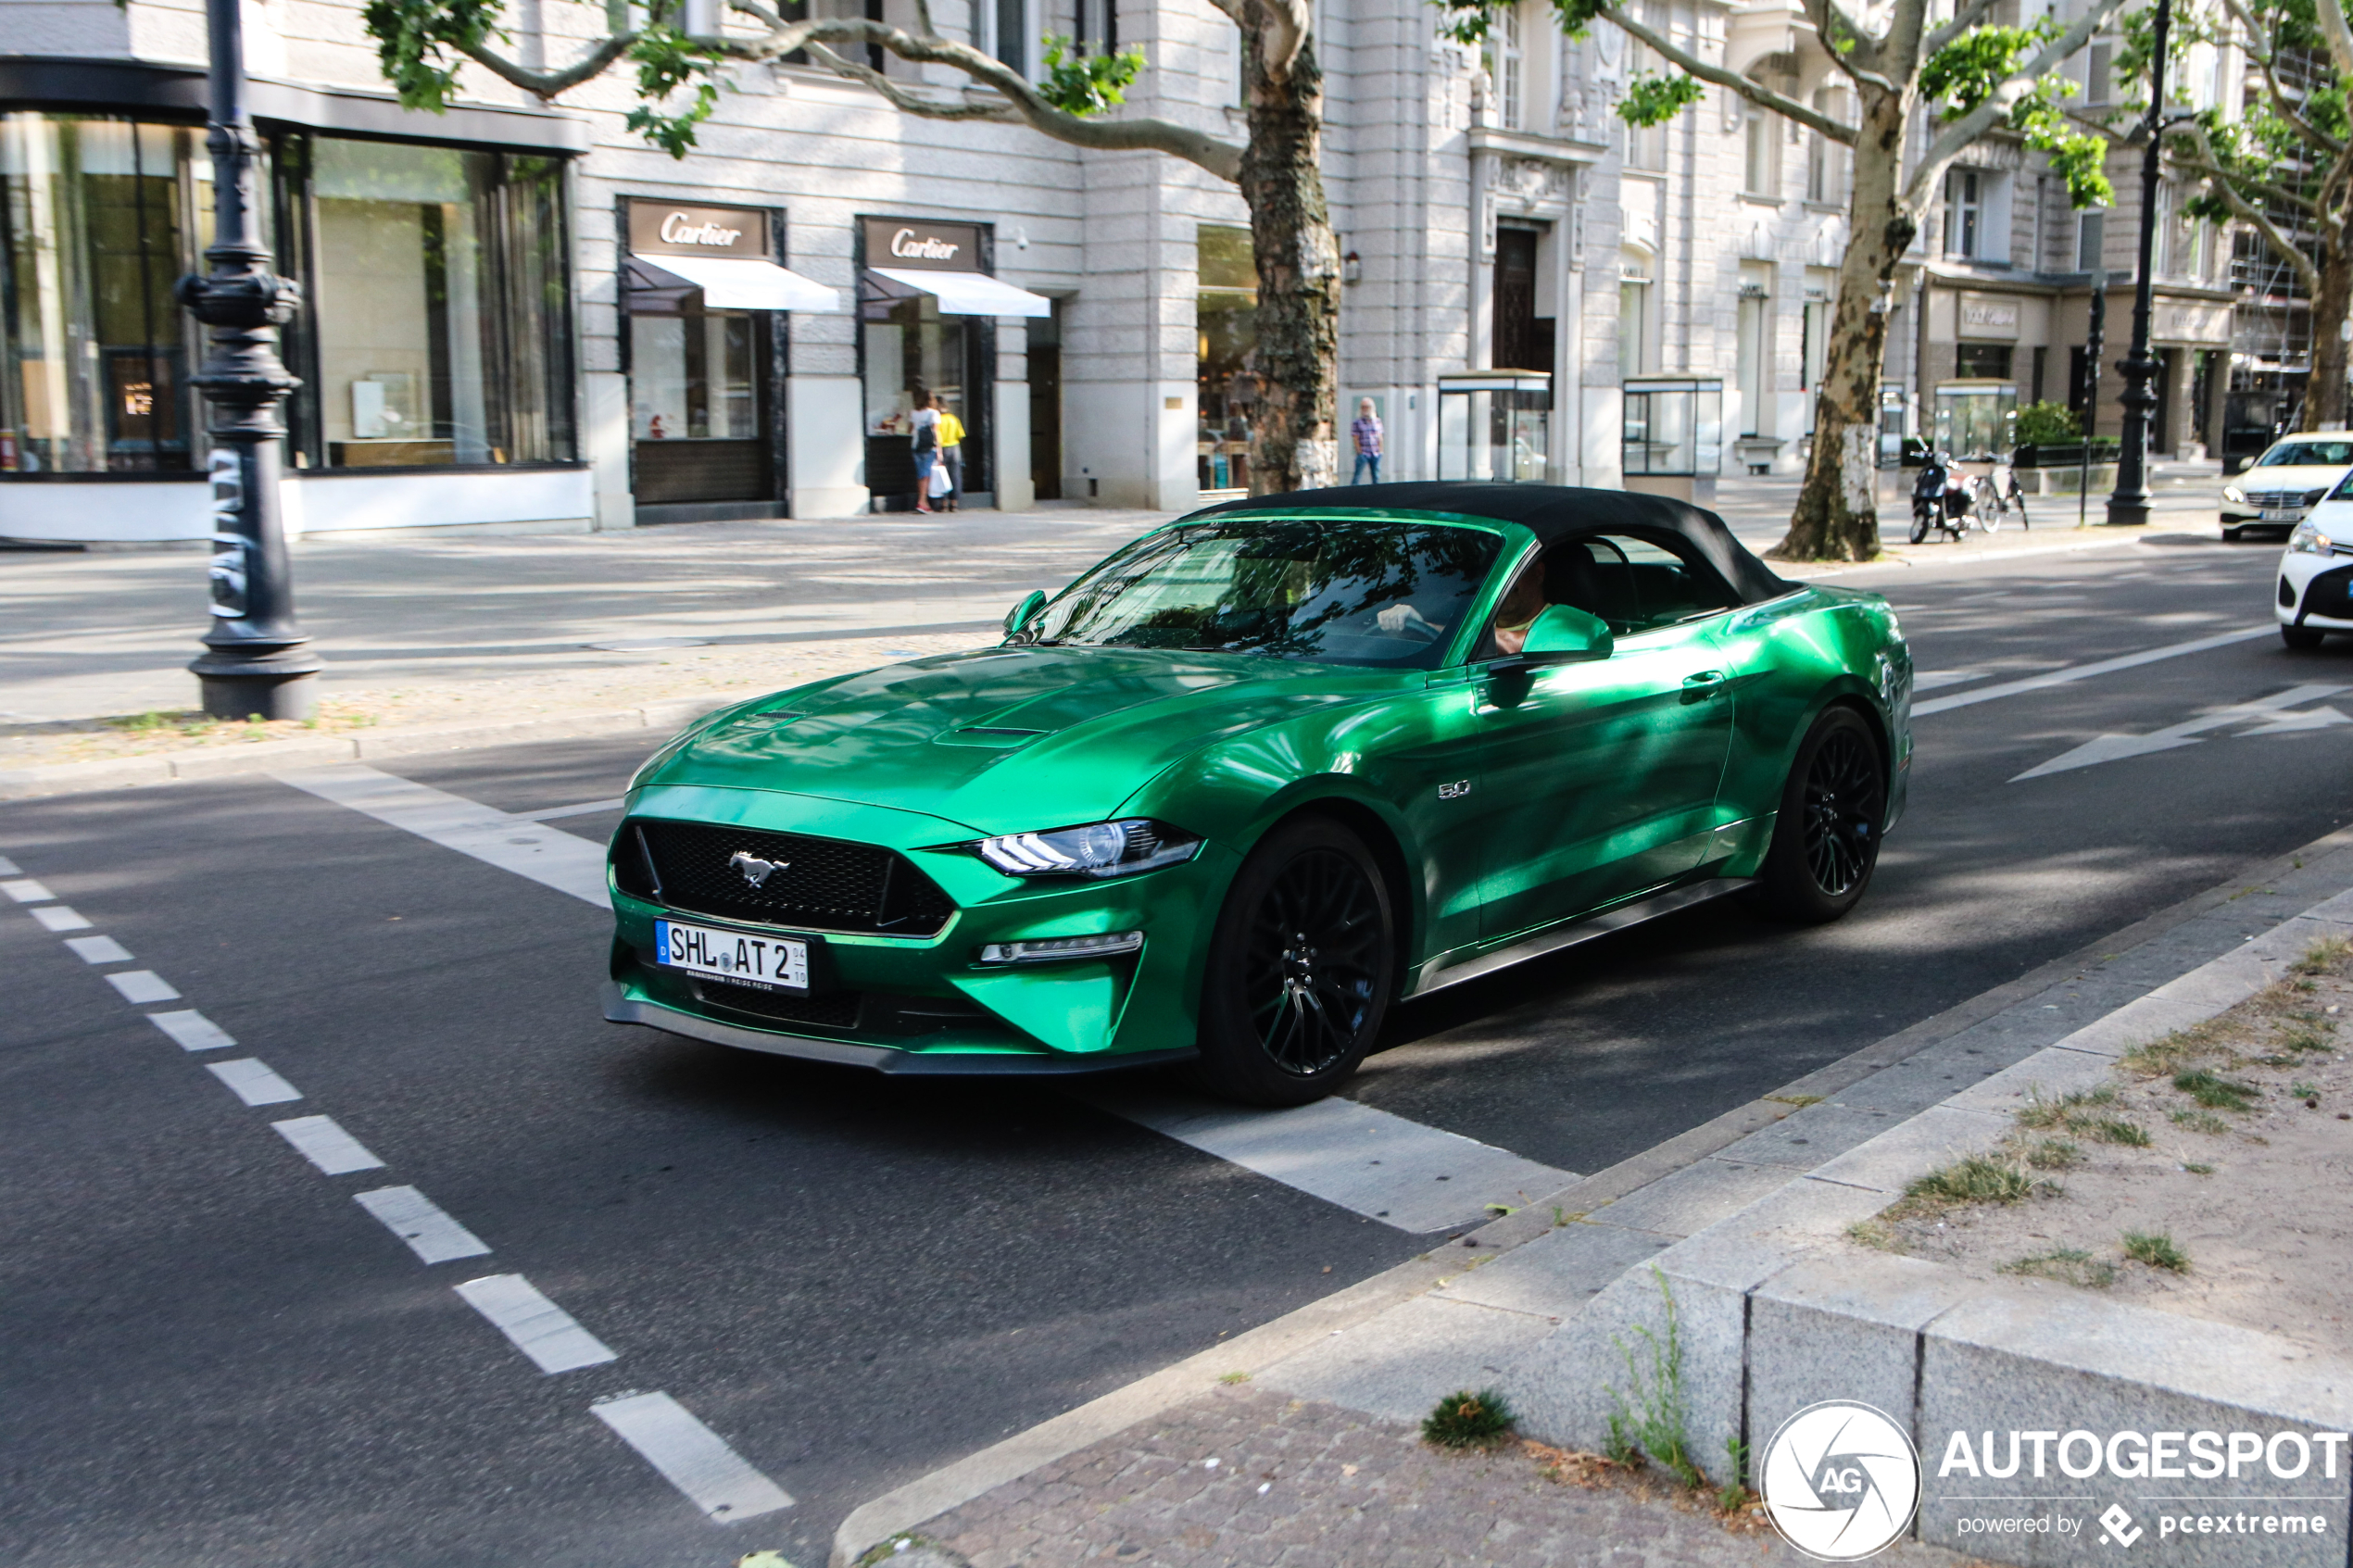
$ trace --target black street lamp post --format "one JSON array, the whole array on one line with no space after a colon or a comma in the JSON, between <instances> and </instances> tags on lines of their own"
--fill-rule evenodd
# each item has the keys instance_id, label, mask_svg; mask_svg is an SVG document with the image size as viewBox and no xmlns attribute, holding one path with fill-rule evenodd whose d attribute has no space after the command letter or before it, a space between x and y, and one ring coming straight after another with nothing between
<instances>
[{"instance_id":1,"label":"black street lamp post","mask_svg":"<svg viewBox=\"0 0 2353 1568\"><path fill-rule=\"evenodd\" d=\"M2108 501L2106 521L2114 525L2145 525L2150 516L2150 494L2147 483L2147 451L2157 397L2150 387L2158 369L2150 349L2156 212L2165 119L2164 86L2171 7L2171 0L2158 0L2152 31L2151 98L2143 131L2145 139L2137 244L2137 269L2131 345L2127 357L2118 365L2127 383L2120 400L2124 409L2116 487Z\"/></svg>"},{"instance_id":2,"label":"black street lamp post","mask_svg":"<svg viewBox=\"0 0 2353 1568\"><path fill-rule=\"evenodd\" d=\"M206 255L210 272L180 280L176 296L211 332L211 349L195 382L213 406L209 472L212 493L211 627L202 640L208 649L188 667L199 677L204 711L215 718L302 719L316 711L315 676L321 667L296 617L280 502L282 423L277 406L299 384L278 358L278 328L293 317L299 298L297 284L275 275L258 228L258 140L246 110L239 0L208 0L210 124L207 140L214 169L215 230Z\"/></svg>"}]
</instances>

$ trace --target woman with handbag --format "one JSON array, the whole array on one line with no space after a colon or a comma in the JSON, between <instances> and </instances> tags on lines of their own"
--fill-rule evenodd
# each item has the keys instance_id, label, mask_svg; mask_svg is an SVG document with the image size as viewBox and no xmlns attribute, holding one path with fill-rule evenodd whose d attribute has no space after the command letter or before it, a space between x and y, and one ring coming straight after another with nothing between
<instances>
[{"instance_id":1,"label":"woman with handbag","mask_svg":"<svg viewBox=\"0 0 2353 1568\"><path fill-rule=\"evenodd\" d=\"M932 511L929 502L934 470L939 456L939 414L927 389L916 388L912 394L912 410L909 417L916 483L914 511L926 514Z\"/></svg>"}]
</instances>

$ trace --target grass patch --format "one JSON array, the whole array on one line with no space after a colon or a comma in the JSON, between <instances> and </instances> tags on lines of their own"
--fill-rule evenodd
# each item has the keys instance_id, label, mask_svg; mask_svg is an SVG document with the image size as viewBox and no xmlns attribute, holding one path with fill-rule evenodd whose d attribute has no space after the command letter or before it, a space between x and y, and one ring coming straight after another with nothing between
<instances>
[{"instance_id":1,"label":"grass patch","mask_svg":"<svg viewBox=\"0 0 2353 1568\"><path fill-rule=\"evenodd\" d=\"M1897 1218L1935 1213L1953 1207L1980 1204L2007 1205L2022 1201L2039 1187L2049 1187L2053 1185L2033 1177L2019 1165L1986 1156L1972 1156L1913 1180L1905 1189L1903 1200L1888 1212Z\"/></svg>"},{"instance_id":2,"label":"grass patch","mask_svg":"<svg viewBox=\"0 0 2353 1568\"><path fill-rule=\"evenodd\" d=\"M2177 1273L2187 1273L2189 1268L2189 1259L2166 1233L2125 1232L2123 1238L2123 1251L2128 1258L2149 1266Z\"/></svg>"},{"instance_id":3,"label":"grass patch","mask_svg":"<svg viewBox=\"0 0 2353 1568\"><path fill-rule=\"evenodd\" d=\"M2300 1030L2284 1035L2278 1042L2284 1051L2295 1053L2325 1051L2332 1048L2331 1044L2319 1031Z\"/></svg>"},{"instance_id":4,"label":"grass patch","mask_svg":"<svg viewBox=\"0 0 2353 1568\"><path fill-rule=\"evenodd\" d=\"M2210 1111L2200 1110L2176 1109L2170 1113L2172 1122L2190 1130L2209 1135L2222 1135L2232 1131L2229 1123Z\"/></svg>"},{"instance_id":5,"label":"grass patch","mask_svg":"<svg viewBox=\"0 0 2353 1568\"><path fill-rule=\"evenodd\" d=\"M1250 1381L1252 1374L1246 1371L1236 1370L1221 1374L1217 1381L1222 1385L1235 1386Z\"/></svg>"},{"instance_id":6,"label":"grass patch","mask_svg":"<svg viewBox=\"0 0 2353 1568\"><path fill-rule=\"evenodd\" d=\"M2037 1170L2065 1169L2080 1161L2082 1158L2080 1146L2067 1139L2045 1138L2037 1141L2024 1150L2024 1157L2028 1164Z\"/></svg>"},{"instance_id":7,"label":"grass patch","mask_svg":"<svg viewBox=\"0 0 2353 1568\"><path fill-rule=\"evenodd\" d=\"M1492 1448L1510 1436L1516 1419L1501 1391L1492 1387L1478 1391L1459 1390L1441 1399L1422 1424L1422 1437L1433 1446L1454 1449Z\"/></svg>"},{"instance_id":8,"label":"grass patch","mask_svg":"<svg viewBox=\"0 0 2353 1568\"><path fill-rule=\"evenodd\" d=\"M2001 1273L2052 1279L2084 1288L2105 1288L2113 1284L2117 1267L2079 1248L2057 1248L2048 1252L2020 1258L2001 1266Z\"/></svg>"},{"instance_id":9,"label":"grass patch","mask_svg":"<svg viewBox=\"0 0 2353 1568\"><path fill-rule=\"evenodd\" d=\"M2353 959L2353 939L2331 937L2316 941L2290 967L2294 973L2310 976L2331 975L2342 972Z\"/></svg>"},{"instance_id":10,"label":"grass patch","mask_svg":"<svg viewBox=\"0 0 2353 1568\"><path fill-rule=\"evenodd\" d=\"M1823 1102L1825 1096L1801 1094L1793 1095L1775 1094L1762 1097L1767 1101L1788 1105L1797 1109L1803 1109Z\"/></svg>"},{"instance_id":11,"label":"grass patch","mask_svg":"<svg viewBox=\"0 0 2353 1568\"><path fill-rule=\"evenodd\" d=\"M1849 1239L1860 1245L1881 1251L1901 1251L1898 1237L1891 1225L1882 1220L1875 1218L1855 1223L1848 1227L1845 1233Z\"/></svg>"},{"instance_id":12,"label":"grass patch","mask_svg":"<svg viewBox=\"0 0 2353 1568\"><path fill-rule=\"evenodd\" d=\"M2197 1175L2209 1175L2214 1173L2216 1168L2211 1164L2197 1162L2184 1162L2181 1168L2186 1173Z\"/></svg>"},{"instance_id":13,"label":"grass patch","mask_svg":"<svg viewBox=\"0 0 2353 1568\"><path fill-rule=\"evenodd\" d=\"M2118 1060L2127 1070L2147 1076L2158 1076L2178 1072L2196 1060L2211 1055L2221 1047L2214 1021L2168 1035L2124 1053Z\"/></svg>"},{"instance_id":14,"label":"grass patch","mask_svg":"<svg viewBox=\"0 0 2353 1568\"><path fill-rule=\"evenodd\" d=\"M2100 1142L2129 1147L2147 1147L2150 1142L2149 1133L2139 1124L2120 1117L2084 1118L2073 1128Z\"/></svg>"},{"instance_id":15,"label":"grass patch","mask_svg":"<svg viewBox=\"0 0 2353 1568\"><path fill-rule=\"evenodd\" d=\"M2031 1129L2068 1127L2090 1108L2105 1106L2115 1102L2116 1089L2105 1085L2094 1090L2072 1092L2056 1100L2043 1099L2038 1093L2031 1097L2027 1105L2016 1113L2020 1125Z\"/></svg>"},{"instance_id":16,"label":"grass patch","mask_svg":"<svg viewBox=\"0 0 2353 1568\"><path fill-rule=\"evenodd\" d=\"M2172 1079L2173 1088L2189 1095L2201 1106L2213 1110L2245 1112L2253 1110L2260 1090L2255 1085L2223 1078L2208 1070L2199 1069L2177 1073Z\"/></svg>"}]
</instances>

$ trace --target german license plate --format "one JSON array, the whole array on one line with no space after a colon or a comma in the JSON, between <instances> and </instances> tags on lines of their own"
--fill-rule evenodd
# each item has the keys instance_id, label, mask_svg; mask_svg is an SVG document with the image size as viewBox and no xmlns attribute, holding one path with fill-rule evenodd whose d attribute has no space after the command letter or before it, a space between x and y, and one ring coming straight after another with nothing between
<instances>
[{"instance_id":1,"label":"german license plate","mask_svg":"<svg viewBox=\"0 0 2353 1568\"><path fill-rule=\"evenodd\" d=\"M662 965L761 988L805 991L809 988L809 945L805 941L694 925L669 920L655 921L657 961Z\"/></svg>"},{"instance_id":2,"label":"german license plate","mask_svg":"<svg viewBox=\"0 0 2353 1568\"><path fill-rule=\"evenodd\" d=\"M2260 521L2267 522L2296 522L2301 521L2304 512L2299 508L2260 508Z\"/></svg>"}]
</instances>

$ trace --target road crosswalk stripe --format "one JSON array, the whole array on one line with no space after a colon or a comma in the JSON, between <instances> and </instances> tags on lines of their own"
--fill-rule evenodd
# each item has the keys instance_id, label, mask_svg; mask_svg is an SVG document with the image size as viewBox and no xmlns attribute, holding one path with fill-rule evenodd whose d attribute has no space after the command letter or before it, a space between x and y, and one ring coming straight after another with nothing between
<instances>
[{"instance_id":1,"label":"road crosswalk stripe","mask_svg":"<svg viewBox=\"0 0 2353 1568\"><path fill-rule=\"evenodd\" d=\"M792 1497L746 1461L672 1397L659 1391L617 1397L592 1404L592 1411L714 1521L734 1522L793 1506Z\"/></svg>"},{"instance_id":2,"label":"road crosswalk stripe","mask_svg":"<svg viewBox=\"0 0 2353 1568\"><path fill-rule=\"evenodd\" d=\"M471 857L600 907L608 907L604 848L590 841L364 765L353 764L277 773L279 781Z\"/></svg>"},{"instance_id":3,"label":"road crosswalk stripe","mask_svg":"<svg viewBox=\"0 0 2353 1568\"><path fill-rule=\"evenodd\" d=\"M2145 664L2209 650L2275 634L2275 624L2207 636L2108 659L2050 671L2034 676L1914 704L1911 712L1917 718L2120 671Z\"/></svg>"},{"instance_id":4,"label":"road crosswalk stripe","mask_svg":"<svg viewBox=\"0 0 2353 1568\"><path fill-rule=\"evenodd\" d=\"M394 1186L356 1194L354 1199L409 1245L421 1260L429 1264L489 1254L491 1248L413 1186Z\"/></svg>"},{"instance_id":5,"label":"road crosswalk stripe","mask_svg":"<svg viewBox=\"0 0 2353 1568\"><path fill-rule=\"evenodd\" d=\"M615 1361L614 1353L517 1273L482 1277L455 1286L456 1292L507 1336L512 1344L548 1374Z\"/></svg>"}]
</instances>

